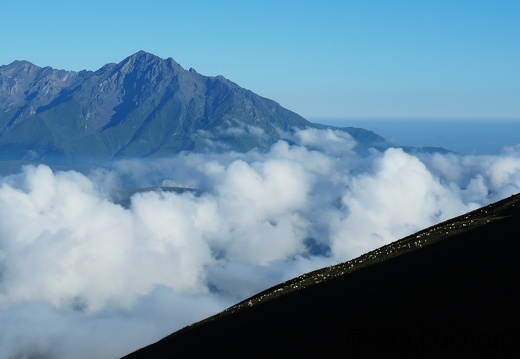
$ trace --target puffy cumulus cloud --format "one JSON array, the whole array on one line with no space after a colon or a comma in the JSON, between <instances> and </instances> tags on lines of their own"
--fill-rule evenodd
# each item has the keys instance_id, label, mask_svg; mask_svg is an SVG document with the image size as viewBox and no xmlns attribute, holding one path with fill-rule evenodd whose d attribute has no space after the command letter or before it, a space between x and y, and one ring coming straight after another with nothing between
<instances>
[{"instance_id":1,"label":"puffy cumulus cloud","mask_svg":"<svg viewBox=\"0 0 520 359\"><path fill-rule=\"evenodd\" d=\"M356 141L345 131L329 129L322 130L311 128L310 128L296 132L295 137L300 145L318 149L333 155L337 155L352 151L356 145Z\"/></svg>"},{"instance_id":2,"label":"puffy cumulus cloud","mask_svg":"<svg viewBox=\"0 0 520 359\"><path fill-rule=\"evenodd\" d=\"M439 178L434 176L420 160L398 149L389 149L380 157L375 160L374 173L362 173L347 180L347 191L343 196L341 202L345 209L345 213L339 213L339 217L332 221L333 232L332 239L332 252L334 256L343 259L364 253L369 245L373 248L383 245L426 227L478 207L475 202L464 203L456 191L449 186L443 186Z\"/></svg>"},{"instance_id":3,"label":"puffy cumulus cloud","mask_svg":"<svg viewBox=\"0 0 520 359\"><path fill-rule=\"evenodd\" d=\"M517 192L520 187L520 155L514 146L499 156L466 156L451 154L408 154L397 148L356 156L354 139L339 130L301 130L292 137L292 145L284 141L274 144L268 152L204 154L186 153L170 158L150 161L123 160L85 174L74 171L53 171L45 166L27 166L21 172L0 178L0 353L0 357L101 358L122 356L192 322L202 319L268 287L308 271L349 259L418 230ZM124 192L120 188L171 186L195 188L199 191L171 191L163 190Z\"/></svg>"},{"instance_id":4,"label":"puffy cumulus cloud","mask_svg":"<svg viewBox=\"0 0 520 359\"><path fill-rule=\"evenodd\" d=\"M283 215L306 206L307 194L310 189L309 176L300 165L292 161L268 160L264 162L255 162L251 165L241 160L237 160L227 167L216 185L216 194L221 201L222 209L229 214L230 223L233 227L248 226L259 221L269 221L274 222Z\"/></svg>"},{"instance_id":5,"label":"puffy cumulus cloud","mask_svg":"<svg viewBox=\"0 0 520 359\"><path fill-rule=\"evenodd\" d=\"M520 152L517 147L511 147L506 149L502 155L495 155L491 156L487 155L477 156L448 154L450 155L441 155L437 154L429 156L424 156L420 159L424 161L433 174L443 179L445 183L460 190L461 194L465 200L473 200L482 203L482 198L488 198L489 201L495 201L508 196L518 193L520 189Z\"/></svg>"},{"instance_id":6,"label":"puffy cumulus cloud","mask_svg":"<svg viewBox=\"0 0 520 359\"><path fill-rule=\"evenodd\" d=\"M111 303L123 306L131 305L137 296L148 293L154 285L163 284L182 292L197 292L205 290L202 273L203 267L213 262L208 245L195 235L191 235L189 226L184 225L176 203L156 198L151 192L135 197L136 205L128 211L100 196L88 178L76 172L59 172L54 175L47 166L26 167L24 179L18 189L5 183L0 188L0 237L2 241L2 281L0 285L0 307L21 301L36 300L50 303L55 306L69 307L86 311L96 311Z\"/></svg>"}]
</instances>

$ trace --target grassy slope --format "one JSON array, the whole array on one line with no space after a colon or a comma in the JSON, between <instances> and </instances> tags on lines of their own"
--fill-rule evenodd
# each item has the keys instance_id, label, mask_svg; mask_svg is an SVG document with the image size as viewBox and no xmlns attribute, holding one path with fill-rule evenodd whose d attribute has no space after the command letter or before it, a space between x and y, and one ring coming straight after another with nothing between
<instances>
[{"instance_id":1,"label":"grassy slope","mask_svg":"<svg viewBox=\"0 0 520 359\"><path fill-rule=\"evenodd\" d=\"M517 195L422 231L345 263L312 272L267 290L215 316L178 331L158 342L125 357L127 359L152 358L204 358L343 357L356 354L370 355L409 354L423 357L462 353L496 354L507 348L515 349L518 336L520 275L518 230L520 226L520 196Z\"/></svg>"}]
</instances>

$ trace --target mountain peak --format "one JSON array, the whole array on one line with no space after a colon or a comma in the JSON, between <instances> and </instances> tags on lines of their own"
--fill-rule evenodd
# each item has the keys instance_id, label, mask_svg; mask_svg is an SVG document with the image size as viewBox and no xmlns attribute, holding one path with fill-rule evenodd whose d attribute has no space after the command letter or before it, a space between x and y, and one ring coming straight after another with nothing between
<instances>
[{"instance_id":1,"label":"mountain peak","mask_svg":"<svg viewBox=\"0 0 520 359\"><path fill-rule=\"evenodd\" d=\"M143 50L140 50L135 53L129 56L128 59L145 59L164 60L159 57L151 53L147 52Z\"/></svg>"},{"instance_id":2,"label":"mountain peak","mask_svg":"<svg viewBox=\"0 0 520 359\"><path fill-rule=\"evenodd\" d=\"M210 77L199 74L193 69L185 70L172 58L164 59L141 49L118 63L107 64L94 72L70 72L38 67L23 61L0 67L0 158L21 160L31 154L30 160L61 161L61 156L69 156L72 162L76 156L98 156L105 159L115 158L170 155L183 151L247 151L253 149L267 149L282 137L282 133L298 128L313 127L311 123L273 101L259 96L220 76Z\"/></svg>"},{"instance_id":3,"label":"mountain peak","mask_svg":"<svg viewBox=\"0 0 520 359\"><path fill-rule=\"evenodd\" d=\"M141 50L129 56L122 61L121 60L121 64L140 64L154 62L160 62L164 61L163 59L153 54Z\"/></svg>"},{"instance_id":4,"label":"mountain peak","mask_svg":"<svg viewBox=\"0 0 520 359\"><path fill-rule=\"evenodd\" d=\"M7 74L17 72L21 70L32 71L41 69L42 68L28 61L22 60L16 60L14 61L8 65L0 66L0 72L1 70L3 75Z\"/></svg>"},{"instance_id":5,"label":"mountain peak","mask_svg":"<svg viewBox=\"0 0 520 359\"><path fill-rule=\"evenodd\" d=\"M151 53L141 50L129 56L119 63L120 67L123 72L130 72L134 70L134 69L145 70L152 66L164 66L170 70L177 71L185 70L172 58L164 59Z\"/></svg>"}]
</instances>

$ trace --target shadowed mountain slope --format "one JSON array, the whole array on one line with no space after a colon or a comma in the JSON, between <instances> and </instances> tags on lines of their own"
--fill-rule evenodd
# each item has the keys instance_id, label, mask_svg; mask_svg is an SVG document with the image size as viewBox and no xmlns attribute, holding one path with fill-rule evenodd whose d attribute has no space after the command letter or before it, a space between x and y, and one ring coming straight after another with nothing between
<instances>
[{"instance_id":1,"label":"shadowed mountain slope","mask_svg":"<svg viewBox=\"0 0 520 359\"><path fill-rule=\"evenodd\" d=\"M517 195L429 228L371 252L351 261L309 273L269 289L238 304L221 313L176 332L156 343L128 355L124 359L157 358L216 358L347 357L353 355L392 355L403 354L425 357L474 353L494 355L508 349L515 349L519 336L520 270L518 233L520 228L520 196Z\"/></svg>"}]
</instances>

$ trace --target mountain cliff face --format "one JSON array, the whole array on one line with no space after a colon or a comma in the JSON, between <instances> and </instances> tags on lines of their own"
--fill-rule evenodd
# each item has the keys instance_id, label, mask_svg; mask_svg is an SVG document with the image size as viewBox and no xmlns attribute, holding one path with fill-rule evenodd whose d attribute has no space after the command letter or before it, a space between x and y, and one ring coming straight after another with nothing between
<instances>
[{"instance_id":1,"label":"mountain cliff face","mask_svg":"<svg viewBox=\"0 0 520 359\"><path fill-rule=\"evenodd\" d=\"M186 70L171 58L165 60L151 54L141 51L116 64L108 64L96 71L73 72L39 67L25 61L16 61L0 68L0 159L20 159L42 161L60 157L98 156L105 159L126 157L159 156L177 153L184 150L201 151L249 150L254 148L265 149L281 138L281 132L296 128L315 127L311 123L273 101L259 96L220 76L212 77L203 76L192 69ZM385 140L367 130L345 128L363 145L383 145Z\"/></svg>"}]
</instances>

